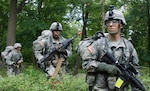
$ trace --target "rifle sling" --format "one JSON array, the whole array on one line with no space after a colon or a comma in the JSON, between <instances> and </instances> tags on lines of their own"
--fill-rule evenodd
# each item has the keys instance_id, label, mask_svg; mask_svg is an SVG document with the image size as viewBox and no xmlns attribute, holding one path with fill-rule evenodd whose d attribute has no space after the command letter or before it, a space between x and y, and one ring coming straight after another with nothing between
<instances>
[{"instance_id":1,"label":"rifle sling","mask_svg":"<svg viewBox=\"0 0 150 91\"><path fill-rule=\"evenodd\" d=\"M57 75L61 67L63 59L65 58L62 57L60 58L56 55L57 64L54 72L51 78L54 79Z\"/></svg>"}]
</instances>

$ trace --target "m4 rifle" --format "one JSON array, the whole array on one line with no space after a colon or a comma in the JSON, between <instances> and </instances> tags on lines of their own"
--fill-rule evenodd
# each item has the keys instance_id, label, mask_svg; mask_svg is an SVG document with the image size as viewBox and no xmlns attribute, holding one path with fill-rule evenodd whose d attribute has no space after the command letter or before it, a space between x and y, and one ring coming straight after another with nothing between
<instances>
[{"instance_id":1,"label":"m4 rifle","mask_svg":"<svg viewBox=\"0 0 150 91\"><path fill-rule=\"evenodd\" d=\"M41 59L43 60L38 63L41 69L46 73L47 73L46 68L46 66L48 62L49 61L53 60L53 58L56 54L58 57L58 59L64 57L64 54L59 51L61 50L69 48L68 47L73 41L77 36L81 34L81 32L79 32L75 34L72 38L68 39L62 43L62 44L59 48L52 51L53 52L47 53L44 57L44 59ZM42 65L41 66L41 64L42 64ZM55 73L55 72L54 71L54 73Z\"/></svg>"},{"instance_id":2,"label":"m4 rifle","mask_svg":"<svg viewBox=\"0 0 150 91\"><path fill-rule=\"evenodd\" d=\"M132 87L132 91L136 91L133 89L137 89L137 88L142 91L146 91L146 90L143 85L136 77L136 76L138 73L138 72L134 66L130 63L126 66L128 67L124 67L123 65L119 64L118 60L117 62L116 60L111 54L107 52L103 57L103 58L107 64L112 64L119 68L120 69L122 73L118 75L120 76L119 77L116 82L115 86L116 88L120 88L126 84L126 82L129 82L130 83Z\"/></svg>"}]
</instances>

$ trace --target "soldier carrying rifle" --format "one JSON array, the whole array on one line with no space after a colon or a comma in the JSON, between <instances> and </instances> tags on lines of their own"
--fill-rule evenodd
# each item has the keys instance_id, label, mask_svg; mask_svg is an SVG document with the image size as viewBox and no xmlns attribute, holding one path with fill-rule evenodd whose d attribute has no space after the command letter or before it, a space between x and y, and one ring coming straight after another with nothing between
<instances>
[{"instance_id":1,"label":"soldier carrying rifle","mask_svg":"<svg viewBox=\"0 0 150 91\"><path fill-rule=\"evenodd\" d=\"M115 85L117 79L120 73L121 75L122 73L122 71L117 67L115 65L106 63L103 57L107 52L112 56L115 58L116 62L122 66L120 67L128 67L129 64L132 64L137 70L138 63L139 61L138 56L135 49L131 43L131 42L126 39L123 37L121 35L123 28L126 24L126 21L123 14L119 9L115 9L115 8L111 6L109 10L109 11L106 12L105 17L105 24L108 31L108 35L99 39L98 39L91 44L87 46L84 46L84 44L87 45L87 43L82 43L82 40L79 44L79 47L78 52L80 55L83 61L82 66L87 72L86 81L88 83L89 87L89 91L98 91L128 91L129 88L128 83L119 88L116 88ZM131 88L135 90L132 91L135 91L136 88Z\"/></svg>"},{"instance_id":2,"label":"soldier carrying rifle","mask_svg":"<svg viewBox=\"0 0 150 91\"><path fill-rule=\"evenodd\" d=\"M49 30L44 30L46 31L47 37L45 38L44 39L41 35L41 38L33 42L33 47L35 56L37 60L37 62L39 66L45 73L47 78L49 78L53 76L56 71L57 65L59 62L60 55L58 54L61 54L61 59L62 63L61 66L61 71L57 74L54 75L60 76L62 73L66 73L67 72L66 67L68 64L68 60L67 62L66 58L72 55L72 48L69 46L65 49L58 50L60 47L61 46L62 46L64 41L66 41L66 37L65 39L62 35L61 37L61 33L63 30L61 23L57 22L53 22L51 25ZM54 50L57 50L57 54L56 51L54 56L53 53ZM51 56L51 58L50 58L46 59L48 58L45 58L49 56ZM60 69L57 69L57 71L60 70Z\"/></svg>"},{"instance_id":3,"label":"soldier carrying rifle","mask_svg":"<svg viewBox=\"0 0 150 91\"><path fill-rule=\"evenodd\" d=\"M11 50L10 50L8 54L7 53L7 57L6 55L5 58L7 66L7 75L10 76L15 76L20 73L20 68L21 64L23 61L23 57L20 51L22 46L21 45L20 43L15 43L13 47L12 45L13 49Z\"/></svg>"}]
</instances>

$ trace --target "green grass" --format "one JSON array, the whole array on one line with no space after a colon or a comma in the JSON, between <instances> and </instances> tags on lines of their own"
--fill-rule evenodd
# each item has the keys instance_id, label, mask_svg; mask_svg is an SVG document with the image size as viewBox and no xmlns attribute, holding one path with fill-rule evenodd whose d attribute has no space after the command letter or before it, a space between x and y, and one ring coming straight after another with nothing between
<instances>
[{"instance_id":1,"label":"green grass","mask_svg":"<svg viewBox=\"0 0 150 91\"><path fill-rule=\"evenodd\" d=\"M2 60L0 63L1 64L0 67L0 76L5 77L7 75L6 70L6 66L3 62Z\"/></svg>"},{"instance_id":2,"label":"green grass","mask_svg":"<svg viewBox=\"0 0 150 91\"><path fill-rule=\"evenodd\" d=\"M84 80L84 76L76 77L77 76L67 75L63 76L63 78L60 82L60 80L47 81L47 80L44 73L39 70L35 70L32 66L29 66L29 68L27 68L24 72L20 74L15 77L7 77L7 76L0 80L0 91L86 91L87 87L87 85Z\"/></svg>"},{"instance_id":3,"label":"green grass","mask_svg":"<svg viewBox=\"0 0 150 91\"><path fill-rule=\"evenodd\" d=\"M0 75L3 74L3 79L0 80L0 91L87 91L87 84L85 82L85 74L79 74L78 76L66 75L62 77L64 78L60 81L61 80L57 80L47 81L47 80L44 73L39 70L35 69L31 66L30 66L19 75L15 77L8 77L6 76L6 72L3 70L0 71ZM139 78L146 88L149 86L150 82L150 76L149 69L146 67L141 67L140 70L141 76L139 76ZM5 76L4 74L5 72ZM149 89L148 91L150 91Z\"/></svg>"},{"instance_id":4,"label":"green grass","mask_svg":"<svg viewBox=\"0 0 150 91\"><path fill-rule=\"evenodd\" d=\"M141 67L140 70L140 76L138 77L142 83L143 83L146 88L149 88L149 90L147 91L150 91L150 70L148 67Z\"/></svg>"}]
</instances>

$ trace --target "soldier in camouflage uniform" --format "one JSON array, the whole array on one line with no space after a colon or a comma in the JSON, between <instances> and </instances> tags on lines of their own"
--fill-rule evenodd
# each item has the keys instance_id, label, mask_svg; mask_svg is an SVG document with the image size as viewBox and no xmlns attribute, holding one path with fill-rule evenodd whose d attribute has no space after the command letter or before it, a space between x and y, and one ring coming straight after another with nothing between
<instances>
[{"instance_id":1,"label":"soldier in camouflage uniform","mask_svg":"<svg viewBox=\"0 0 150 91\"><path fill-rule=\"evenodd\" d=\"M33 42L33 47L35 56L37 60L37 62L40 66L44 66L44 72L46 73L46 77L48 78L52 76L54 73L56 66L58 62L57 61L59 60L56 60L56 56L53 57L51 61L50 59L49 62L45 64L42 63L44 59L44 56L49 53L50 53L54 50L59 48L62 44L65 40L66 42L66 37L65 39L62 35L61 37L61 32L63 31L61 23L57 22L53 22L50 27L50 29L43 32L42 33L42 34L37 40ZM64 59L61 67L61 73L59 72L58 76L62 73L66 73L66 67L68 64L68 60L67 62L66 58L72 55L72 49L70 46L66 49L61 50L58 52L61 52L64 56L63 55ZM42 35L45 36L46 37L42 37Z\"/></svg>"},{"instance_id":2,"label":"soldier in camouflage uniform","mask_svg":"<svg viewBox=\"0 0 150 91\"><path fill-rule=\"evenodd\" d=\"M138 65L138 57L135 49L131 43L131 42L121 36L121 31L123 30L123 26L126 25L126 22L124 17L122 13L119 9L110 9L105 15L105 24L107 28L108 32L108 35L99 39L91 44L91 45L84 48L82 47L79 51L79 53L83 61L82 67L87 71L86 82L88 83L89 87L89 91L93 91L91 90L94 89L94 91L128 91L128 86L124 86L123 88L119 89L114 88L114 85L116 81L116 76L122 72L115 66L101 61L103 61L103 59L102 59L105 53L107 52L111 53L121 65L126 65L129 63L133 64L136 68ZM83 43L79 43L79 48L81 45ZM86 42L85 45L87 44Z\"/></svg>"},{"instance_id":3,"label":"soldier in camouflage uniform","mask_svg":"<svg viewBox=\"0 0 150 91\"><path fill-rule=\"evenodd\" d=\"M10 76L15 76L20 73L20 66L23 61L23 57L20 51L22 46L21 45L20 43L15 43L14 45L14 49L10 52L6 58L7 70L7 75Z\"/></svg>"}]
</instances>

